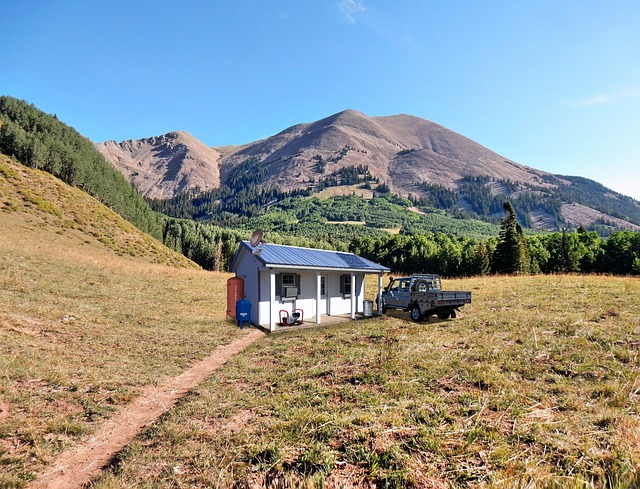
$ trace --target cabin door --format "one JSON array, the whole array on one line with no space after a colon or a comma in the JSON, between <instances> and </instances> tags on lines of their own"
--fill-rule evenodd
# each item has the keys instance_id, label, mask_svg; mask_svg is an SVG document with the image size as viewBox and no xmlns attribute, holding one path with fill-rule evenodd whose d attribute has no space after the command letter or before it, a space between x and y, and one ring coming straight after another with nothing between
<instances>
[{"instance_id":1,"label":"cabin door","mask_svg":"<svg viewBox=\"0 0 640 489\"><path fill-rule=\"evenodd\" d=\"M320 306L319 310L321 315L327 315L331 313L328 309L328 301L327 296L328 282L328 278L326 274L321 274L321 281L320 288L321 286L320 297Z\"/></svg>"}]
</instances>

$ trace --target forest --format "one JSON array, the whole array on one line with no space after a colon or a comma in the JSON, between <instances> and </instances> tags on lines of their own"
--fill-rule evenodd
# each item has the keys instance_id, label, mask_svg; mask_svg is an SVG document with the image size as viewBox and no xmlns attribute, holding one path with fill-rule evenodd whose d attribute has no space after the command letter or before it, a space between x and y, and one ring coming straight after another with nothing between
<instances>
[{"instance_id":1,"label":"forest","mask_svg":"<svg viewBox=\"0 0 640 489\"><path fill-rule=\"evenodd\" d=\"M270 243L350 251L389 267L395 273L405 274L427 272L453 277L489 274L568 273L600 273L640 275L640 232L614 231L607 225L597 231L583 228L547 233L528 231L526 215L533 204L525 199L506 201L486 191L488 180L475 177L466 178L462 190L475 212L492 214L494 223L469 218L470 214L452 215L449 211L457 197L454 191L422 182L421 187L433 193L429 199L403 198L391 193L386 185L378 184L374 197L368 201L351 194L322 199L313 196L310 189L288 192L259 187L268 169L264 162L249 158L235 170L221 188L206 192L191 191L168 201L146 201L94 147L92 143L72 128L24 101L2 95L0 99L0 150L27 166L45 171L85 191L127 219L140 229L163 241L165 245L183 254L207 270L228 270L241 240L248 239L254 229L263 228ZM561 177L573 183L569 188L561 188L556 196L541 197L549 214L557 213L561 195L594 201L594 205L607 206L609 201L595 203L597 194L607 189L594 182L576 177ZM331 184L360 183L367 185L373 182L366 167L355 167L332 175ZM624 197L609 209L610 213L635 222L640 220L632 199ZM516 188L518 183L498 181L505 188ZM421 213L408 211L415 204L421 206ZM557 183L560 177L548 176Z\"/></svg>"},{"instance_id":2,"label":"forest","mask_svg":"<svg viewBox=\"0 0 640 489\"><path fill-rule=\"evenodd\" d=\"M520 239L511 240L502 230L499 236L483 240L446 233L427 233L410 235L382 233L376 236L355 236L336 245L329 232L324 239L283 234L267 231L264 238L270 243L349 251L386 266L395 274L437 273L447 277L465 277L492 274L520 274L595 273L626 275L640 275L640 232L616 231L605 239L596 232L580 228L571 232L566 231L528 236L520 235ZM162 239L166 245L182 253L207 270L228 271L240 241L249 239L251 232L187 220L166 220ZM505 217L503 224L510 221Z\"/></svg>"},{"instance_id":3,"label":"forest","mask_svg":"<svg viewBox=\"0 0 640 489\"><path fill-rule=\"evenodd\" d=\"M522 226L527 229L534 228L533 211L544 212L556 230L570 227L562 215L563 203L581 204L640 226L640 207L632 198L614 193L596 182L580 177L546 175L541 179L550 186L523 184L506 179L490 178L486 176L467 176L462 178L458 191L424 181L415 183L417 191L403 198L391 192L389 185L371 176L368 166L346 166L321 178L310 177L307 188L287 192L263 186L268 172L269 162L252 157L239 164L220 188L203 192L192 190L166 200L150 200L151 207L171 217L208 221L220 225L241 225L269 208L269 212L287 205L288 197L310 197L317 191L330 187L360 184L360 188L373 191L373 201L355 195L311 200L315 207L312 212L333 221L362 221L366 226L385 228L413 228L417 231L437 231L443 227L429 218L406 212L408 207L413 207L423 214L436 214L447 217L446 227L456 234L488 237L495 232L495 227L483 226L478 223L498 225L502 217L502 207L506 199L510 201ZM606 235L615 230L615 225L604 219L589 225L588 229ZM328 212L325 200L333 208ZM383 200L396 205L390 207Z\"/></svg>"}]
</instances>

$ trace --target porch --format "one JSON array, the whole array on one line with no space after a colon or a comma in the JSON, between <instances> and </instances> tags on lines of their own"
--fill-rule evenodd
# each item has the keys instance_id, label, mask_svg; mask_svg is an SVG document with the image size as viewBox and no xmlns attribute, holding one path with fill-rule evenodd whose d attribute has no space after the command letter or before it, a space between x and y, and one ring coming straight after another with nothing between
<instances>
[{"instance_id":1,"label":"porch","mask_svg":"<svg viewBox=\"0 0 640 489\"><path fill-rule=\"evenodd\" d=\"M352 319L350 314L326 315L321 315L321 324L317 324L315 315L306 319L305 317L302 323L291 325L284 325L276 324L274 330L269 331L269 325L257 326L266 332L277 333L281 333L291 331L298 331L303 329L316 328L319 326L333 325L352 321L373 319L380 317L375 310L372 316L366 316L362 313L355 313L355 319Z\"/></svg>"}]
</instances>

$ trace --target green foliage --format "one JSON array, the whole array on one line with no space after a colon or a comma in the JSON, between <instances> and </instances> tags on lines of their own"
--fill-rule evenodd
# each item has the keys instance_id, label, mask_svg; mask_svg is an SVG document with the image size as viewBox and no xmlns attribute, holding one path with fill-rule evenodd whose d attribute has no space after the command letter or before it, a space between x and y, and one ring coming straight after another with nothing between
<instances>
[{"instance_id":1,"label":"green foliage","mask_svg":"<svg viewBox=\"0 0 640 489\"><path fill-rule=\"evenodd\" d=\"M529 273L530 269L530 264L529 253L527 243L523 235L521 227L517 221L516 214L512 206L508 201L503 204L506 216L501 225L501 229L498 242L494 251L491 269L493 273L504 274Z\"/></svg>"},{"instance_id":2,"label":"green foliage","mask_svg":"<svg viewBox=\"0 0 640 489\"><path fill-rule=\"evenodd\" d=\"M488 250L474 239L439 233L424 235L391 235L375 240L353 238L349 251L386 266L394 272L403 274L420 273L436 273L446 276L463 276L486 273L485 258L488 259Z\"/></svg>"},{"instance_id":3,"label":"green foliage","mask_svg":"<svg viewBox=\"0 0 640 489\"><path fill-rule=\"evenodd\" d=\"M123 175L107 162L90 141L82 136L72 128L62 123L54 116L48 115L25 102L8 96L0 96L0 152L14 157L24 165L48 172L70 185L80 188L120 214L140 229L159 238L161 225L159 218L142 197L126 180Z\"/></svg>"},{"instance_id":4,"label":"green foliage","mask_svg":"<svg viewBox=\"0 0 640 489\"><path fill-rule=\"evenodd\" d=\"M497 196L493 196L490 188L486 185L490 180L486 177L469 177L464 178L460 187L460 191L467 203L471 206L472 210L480 216L487 216L501 212L502 208L502 200Z\"/></svg>"},{"instance_id":5,"label":"green foliage","mask_svg":"<svg viewBox=\"0 0 640 489\"><path fill-rule=\"evenodd\" d=\"M324 188L336 186L341 186L354 185L360 183L376 182L379 180L371 175L368 166L364 165L359 165L357 166L351 166L343 167L333 172L327 177L320 181L320 188ZM321 165L324 161L320 155L320 160L318 160L318 170L321 174L324 170L324 165L321 167Z\"/></svg>"},{"instance_id":6,"label":"green foliage","mask_svg":"<svg viewBox=\"0 0 640 489\"><path fill-rule=\"evenodd\" d=\"M561 212L562 200L550 189L541 187L535 192L523 192L513 195L523 188L520 184L507 179L494 179L484 176L477 177L467 176L462 179L460 190L461 195L478 217L492 221L492 216L502 212L503 203L508 197L521 225L531 228L533 224L530 214L533 210L542 210L554 217L557 226L564 221ZM490 183L494 184L496 188L489 187ZM496 194L495 188L500 189Z\"/></svg>"},{"instance_id":7,"label":"green foliage","mask_svg":"<svg viewBox=\"0 0 640 489\"><path fill-rule=\"evenodd\" d=\"M438 209L442 209L453 210L456 206L458 195L456 191L438 184L430 184L427 182L422 182L417 185L421 190L427 193L426 197L422 197L413 199L414 204L421 207L430 207Z\"/></svg>"},{"instance_id":8,"label":"green foliage","mask_svg":"<svg viewBox=\"0 0 640 489\"><path fill-rule=\"evenodd\" d=\"M441 274L450 277L484 275L490 271L494 273L559 273L572 272L591 273L640 274L640 233L615 232L606 240L595 232L583 230L570 232L539 234L525 238L515 216L508 214L499 238L495 226L479 222L474 236L465 236L464 232L474 232L468 221L458 220L436 213L421 215L407 212L406 208L382 198L368 202L353 196L340 196L324 200L297 196L287 198L257 216L247 219L242 226L233 229L209 223L169 219L165 222L163 237L166 245L188 257L206 269L228 270L240 241L249 237L255 228L266 229L268 242L273 243L353 252L388 267L396 273L408 274L424 272ZM404 225L401 234L392 235L380 228L335 221L362 221L376 215L377 223ZM455 229L456 222L460 223L459 234L441 232L447 229ZM439 229L430 233L429 226Z\"/></svg>"},{"instance_id":9,"label":"green foliage","mask_svg":"<svg viewBox=\"0 0 640 489\"><path fill-rule=\"evenodd\" d=\"M187 220L165 219L162 236L164 244L170 248L181 253L207 270L221 271L230 266L239 244L243 237L243 233L237 231Z\"/></svg>"},{"instance_id":10,"label":"green foliage","mask_svg":"<svg viewBox=\"0 0 640 489\"><path fill-rule=\"evenodd\" d=\"M614 232L607 238L603 238L594 231L579 230L579 231L555 233L528 238L530 249L539 251L532 251L532 266L538 271L544 273L563 273L567 272L590 273L603 273L621 275L638 275L640 271L636 265L640 257L640 233L625 231Z\"/></svg>"},{"instance_id":11,"label":"green foliage","mask_svg":"<svg viewBox=\"0 0 640 489\"><path fill-rule=\"evenodd\" d=\"M412 222L403 228L402 234L421 234L433 232L448 233L480 239L485 239L496 236L499 230L497 225L475 219L457 218L451 216L444 211L439 211L431 209L425 211L420 217L418 221Z\"/></svg>"},{"instance_id":12,"label":"green foliage","mask_svg":"<svg viewBox=\"0 0 640 489\"><path fill-rule=\"evenodd\" d=\"M316 161L316 169L319 174L323 174L325 170L326 165L326 161L324 160L323 156L318 154L311 159Z\"/></svg>"}]
</instances>

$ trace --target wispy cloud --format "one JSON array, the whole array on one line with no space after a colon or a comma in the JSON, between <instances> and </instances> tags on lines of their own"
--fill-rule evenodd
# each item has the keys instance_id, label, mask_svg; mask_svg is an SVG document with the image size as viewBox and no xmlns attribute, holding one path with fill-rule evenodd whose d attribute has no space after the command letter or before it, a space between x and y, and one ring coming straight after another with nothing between
<instances>
[{"instance_id":1,"label":"wispy cloud","mask_svg":"<svg viewBox=\"0 0 640 489\"><path fill-rule=\"evenodd\" d=\"M632 87L623 89L613 92L597 94L597 95L569 102L569 105L578 108L585 108L605 105L627 99L636 98L640 98L640 87Z\"/></svg>"},{"instance_id":2,"label":"wispy cloud","mask_svg":"<svg viewBox=\"0 0 640 489\"><path fill-rule=\"evenodd\" d=\"M342 18L347 22L352 23L356 23L358 15L366 11L366 8L361 0L339 0L338 6L338 10Z\"/></svg>"}]
</instances>

